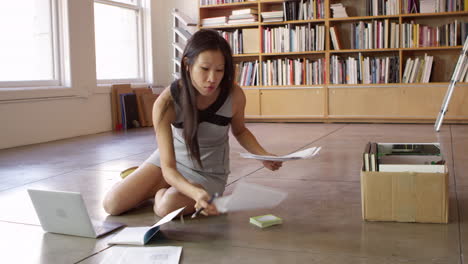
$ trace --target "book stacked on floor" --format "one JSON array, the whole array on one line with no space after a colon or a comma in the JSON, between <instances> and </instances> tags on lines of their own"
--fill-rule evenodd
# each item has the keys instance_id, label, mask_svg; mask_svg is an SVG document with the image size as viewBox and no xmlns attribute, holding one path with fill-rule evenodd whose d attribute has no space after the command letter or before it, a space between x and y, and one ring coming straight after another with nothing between
<instances>
[{"instance_id":1,"label":"book stacked on floor","mask_svg":"<svg viewBox=\"0 0 468 264\"><path fill-rule=\"evenodd\" d=\"M441 153L439 143L384 143L368 142L365 147L363 155L363 171L397 172L412 172L435 173L445 173L446 171L445 161Z\"/></svg>"}]
</instances>

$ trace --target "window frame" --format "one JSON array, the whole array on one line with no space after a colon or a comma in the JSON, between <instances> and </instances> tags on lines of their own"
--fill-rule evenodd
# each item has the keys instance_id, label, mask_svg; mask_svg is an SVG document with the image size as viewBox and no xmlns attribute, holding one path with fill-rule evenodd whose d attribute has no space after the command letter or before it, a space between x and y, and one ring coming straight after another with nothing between
<instances>
[{"instance_id":1,"label":"window frame","mask_svg":"<svg viewBox=\"0 0 468 264\"><path fill-rule=\"evenodd\" d=\"M49 25L51 30L51 43L50 47L52 50L53 78L50 80L32 80L10 81L0 81L0 91L12 91L12 90L29 88L34 89L47 87L48 88L62 88L66 81L65 78L68 68L64 59L67 57L65 45L65 29L64 25L68 25L64 19L64 8L62 0L48 0L50 7L51 20Z\"/></svg>"},{"instance_id":2,"label":"window frame","mask_svg":"<svg viewBox=\"0 0 468 264\"><path fill-rule=\"evenodd\" d=\"M137 15L137 40L138 72L138 78L107 79L98 79L96 75L96 81L99 86L114 84L119 83L144 83L149 82L149 79L147 67L147 55L146 53L148 49L145 44L149 43L146 40L145 19L145 15L143 3L145 1L139 0L135 0L135 4L129 4L116 1L112 0L94 0L94 3L98 3L117 7L124 8L136 11ZM96 66L96 72L97 70L97 64Z\"/></svg>"}]
</instances>

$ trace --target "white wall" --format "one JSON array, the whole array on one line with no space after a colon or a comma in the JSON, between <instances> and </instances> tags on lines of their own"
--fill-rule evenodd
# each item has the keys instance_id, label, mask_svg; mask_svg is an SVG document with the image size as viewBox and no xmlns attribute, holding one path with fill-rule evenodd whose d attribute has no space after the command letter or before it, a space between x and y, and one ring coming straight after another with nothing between
<instances>
[{"instance_id":1,"label":"white wall","mask_svg":"<svg viewBox=\"0 0 468 264\"><path fill-rule=\"evenodd\" d=\"M70 56L71 63L70 68L72 78L71 85L76 95L62 98L31 100L16 100L10 96L8 101L0 101L0 149L49 141L90 134L98 133L111 130L110 94L108 88L98 88L96 84L95 62L93 4L93 0L69 0ZM171 62L172 56L172 21L171 12L173 8L177 8L194 19L198 17L197 0L152 0L152 29L154 74L155 86L167 86L171 81L172 66Z\"/></svg>"},{"instance_id":2,"label":"white wall","mask_svg":"<svg viewBox=\"0 0 468 264\"><path fill-rule=\"evenodd\" d=\"M172 57L173 53L171 44L173 40L172 29L172 10L176 8L191 18L196 22L198 22L198 0L174 0L170 1L158 0L152 0L153 6L153 23L152 27L153 31L153 42L154 52L153 57L154 73L155 79L157 84L166 86L172 82Z\"/></svg>"}]
</instances>

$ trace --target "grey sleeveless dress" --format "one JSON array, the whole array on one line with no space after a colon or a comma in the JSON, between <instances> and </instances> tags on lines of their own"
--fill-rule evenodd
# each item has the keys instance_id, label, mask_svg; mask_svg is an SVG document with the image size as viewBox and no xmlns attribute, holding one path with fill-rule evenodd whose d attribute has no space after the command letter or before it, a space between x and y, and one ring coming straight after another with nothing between
<instances>
[{"instance_id":1,"label":"grey sleeveless dress","mask_svg":"<svg viewBox=\"0 0 468 264\"><path fill-rule=\"evenodd\" d=\"M183 136L183 118L179 101L179 91L178 82L176 81L171 84L171 93L175 103L176 120L172 125L173 141L178 171L190 182L197 183L203 186L208 193L213 194L217 192L221 195L224 191L228 176L230 172L229 161L229 140L228 135L232 114L232 99L229 91L222 91L214 103L204 110L199 110L199 120L198 140L200 148L200 157L204 168L200 167L197 162L190 159ZM161 167L160 156L158 148L145 162Z\"/></svg>"}]
</instances>

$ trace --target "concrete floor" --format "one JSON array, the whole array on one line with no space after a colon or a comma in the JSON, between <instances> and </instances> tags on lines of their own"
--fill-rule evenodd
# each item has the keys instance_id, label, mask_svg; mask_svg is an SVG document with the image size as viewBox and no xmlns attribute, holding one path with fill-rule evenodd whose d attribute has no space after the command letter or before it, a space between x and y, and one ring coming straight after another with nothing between
<instances>
[{"instance_id":1,"label":"concrete floor","mask_svg":"<svg viewBox=\"0 0 468 264\"><path fill-rule=\"evenodd\" d=\"M468 249L468 167L468 125L445 125L440 133L435 133L432 125L362 124L252 124L247 125L267 150L282 155L307 147L322 146L320 154L314 159L286 162L281 170L274 172L263 169L260 162L240 158L238 153L244 151L231 136L231 171L226 192L230 192L240 179L281 189L289 193L287 199L274 209L239 212L220 216L181 221L176 220L164 225L161 232L146 246L183 246L181 263L419 263L468 263L465 257ZM34 188L81 192L92 217L96 219L108 219L125 223L129 226L150 226L160 219L153 214L150 202L121 216L110 217L102 209L101 202L106 192L118 178L119 171L140 164L156 147L152 128L130 130L125 133L106 133L11 149L0 150L0 263L98 263L107 256L123 249L119 246L108 246L107 242L115 233L96 239L44 233L25 189ZM361 219L360 173L361 155L366 141L389 142L440 142L450 170L450 224L425 224L382 222L366 222ZM284 224L262 230L248 223L249 217L271 213L283 218Z\"/></svg>"}]
</instances>

